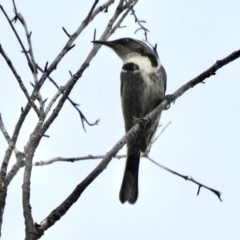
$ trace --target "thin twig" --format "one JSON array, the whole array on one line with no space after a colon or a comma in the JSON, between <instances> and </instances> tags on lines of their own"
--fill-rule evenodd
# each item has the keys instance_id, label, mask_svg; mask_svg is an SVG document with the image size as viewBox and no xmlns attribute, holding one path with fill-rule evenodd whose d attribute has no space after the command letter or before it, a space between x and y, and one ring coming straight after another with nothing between
<instances>
[{"instance_id":1,"label":"thin twig","mask_svg":"<svg viewBox=\"0 0 240 240\"><path fill-rule=\"evenodd\" d=\"M72 36L66 31L66 30L63 26L62 28L63 30L68 37Z\"/></svg>"},{"instance_id":2,"label":"thin twig","mask_svg":"<svg viewBox=\"0 0 240 240\"><path fill-rule=\"evenodd\" d=\"M148 155L149 154L154 143L155 141L156 143L156 141L167 128L171 123L172 122L168 122L164 127L159 133L155 138L155 136L157 133L158 128L162 125L160 125L158 126L152 138L146 151L140 156L144 157Z\"/></svg>"},{"instance_id":3,"label":"thin twig","mask_svg":"<svg viewBox=\"0 0 240 240\"><path fill-rule=\"evenodd\" d=\"M11 145L12 141L6 129L2 120L1 113L0 115L0 129L2 132L5 138L9 145L10 143ZM12 144L13 146L15 145L13 144Z\"/></svg>"},{"instance_id":4,"label":"thin twig","mask_svg":"<svg viewBox=\"0 0 240 240\"><path fill-rule=\"evenodd\" d=\"M45 114L48 115L48 114L51 109L51 108L58 98L64 91L67 86L65 88L65 86L63 87L59 87L57 92L53 97L51 101L49 103L45 110Z\"/></svg>"},{"instance_id":5,"label":"thin twig","mask_svg":"<svg viewBox=\"0 0 240 240\"><path fill-rule=\"evenodd\" d=\"M96 39L96 29L95 27L94 32L93 41L97 40Z\"/></svg>"},{"instance_id":6,"label":"thin twig","mask_svg":"<svg viewBox=\"0 0 240 240\"><path fill-rule=\"evenodd\" d=\"M95 0L90 10L90 11L87 16L85 20L83 21L89 22L92 16L94 10L96 6L99 1L100 0Z\"/></svg>"},{"instance_id":7,"label":"thin twig","mask_svg":"<svg viewBox=\"0 0 240 240\"><path fill-rule=\"evenodd\" d=\"M6 189L9 183L12 179L15 174L16 174L18 169L24 165L24 163L23 159L25 158L25 154L17 150L17 149L14 145L14 143L10 137L6 129L2 120L1 113L0 115L0 129L2 132L5 138L9 145L9 148L14 149L15 154L17 161L14 165L12 169L7 175L7 176L4 181L1 182L1 187L4 187L6 191L8 189ZM7 170L8 169L5 169L5 173Z\"/></svg>"},{"instance_id":8,"label":"thin twig","mask_svg":"<svg viewBox=\"0 0 240 240\"><path fill-rule=\"evenodd\" d=\"M43 166L58 162L70 162L72 163L78 161L88 160L92 160L101 159L105 157L107 155L99 155L95 156L91 155L87 155L89 156L79 157L66 158L60 157L56 157L49 160L44 160L38 161L33 163L33 166ZM126 155L117 155L113 157L115 158L120 159L126 157Z\"/></svg>"},{"instance_id":9,"label":"thin twig","mask_svg":"<svg viewBox=\"0 0 240 240\"><path fill-rule=\"evenodd\" d=\"M97 119L94 123L90 123L84 115L80 110L79 108L79 104L75 102L69 97L67 99L70 103L77 111L79 115L81 120L82 126L85 132L86 132L85 126L84 123L85 121L89 126L93 126L98 125L98 124L100 120L101 119ZM53 84L58 90L59 88L59 87L57 83L49 76L48 77L48 78ZM37 66L40 71L43 72L44 72L41 67ZM72 78L72 73L71 76Z\"/></svg>"},{"instance_id":10,"label":"thin twig","mask_svg":"<svg viewBox=\"0 0 240 240\"><path fill-rule=\"evenodd\" d=\"M19 169L25 165L24 158L25 158L25 154L19 151L15 148L15 155L17 160L15 164L14 164L9 172L6 177L4 182L4 186L7 188L13 178L17 173Z\"/></svg>"},{"instance_id":11,"label":"thin twig","mask_svg":"<svg viewBox=\"0 0 240 240\"><path fill-rule=\"evenodd\" d=\"M112 34L118 29L125 18L133 8L135 4L136 4L138 0L134 1L130 1L126 3L123 7L123 9L127 9L120 19L119 20L112 29L111 31L111 35Z\"/></svg>"},{"instance_id":12,"label":"thin twig","mask_svg":"<svg viewBox=\"0 0 240 240\"><path fill-rule=\"evenodd\" d=\"M0 184L2 184L5 179L6 175L6 172L9 162L12 152L14 146L18 138L19 133L21 129L23 123L31 108L29 101L24 109L23 108L21 114L18 120L13 133L12 138L13 145L11 146L9 145L7 150L5 151L5 155L3 160L2 162L0 176ZM0 194L0 203L6 201L1 198L2 197ZM0 214L0 228L1 226L2 218L2 214ZM0 205L0 209L1 209L5 206Z\"/></svg>"},{"instance_id":13,"label":"thin twig","mask_svg":"<svg viewBox=\"0 0 240 240\"><path fill-rule=\"evenodd\" d=\"M11 70L13 74L18 82L20 87L25 95L27 99L30 103L33 108L37 114L38 116L42 114L41 113L40 111L35 104L31 97L30 97L28 92L22 81L20 76L18 74L10 59L9 59L7 55L2 47L1 43L0 45L0 53L3 57Z\"/></svg>"},{"instance_id":14,"label":"thin twig","mask_svg":"<svg viewBox=\"0 0 240 240\"><path fill-rule=\"evenodd\" d=\"M13 3L15 13L16 11L17 13L17 10L16 5L14 0L12 1Z\"/></svg>"},{"instance_id":15,"label":"thin twig","mask_svg":"<svg viewBox=\"0 0 240 240\"><path fill-rule=\"evenodd\" d=\"M132 14L130 14L134 16L135 24L136 22L139 26L139 28L135 31L135 35L139 30L143 30L144 31L145 41L148 41L147 36L147 32L149 32L149 30L145 27L144 27L142 23L146 23L146 21L144 20L139 20L136 14L134 9L131 10Z\"/></svg>"},{"instance_id":16,"label":"thin twig","mask_svg":"<svg viewBox=\"0 0 240 240\"><path fill-rule=\"evenodd\" d=\"M14 12L16 16L20 21L24 28L28 44L29 48L29 50L27 51L30 55L30 61L31 67L30 65L34 78L35 83L36 85L38 81L37 76L37 70L36 63L34 57L32 45L31 40L31 32L29 33L26 22L25 21L25 20L21 14L16 11L16 7Z\"/></svg>"},{"instance_id":17,"label":"thin twig","mask_svg":"<svg viewBox=\"0 0 240 240\"><path fill-rule=\"evenodd\" d=\"M198 189L197 194L198 196L200 192L200 188L202 187L212 192L217 195L217 196L222 203L221 194L221 192L207 186L195 180L191 177L186 175L183 175L166 167L159 163L155 161L151 158L149 156L145 156L145 158L146 158L152 162L153 163L167 171L184 179L185 180L187 180L194 183L198 185Z\"/></svg>"},{"instance_id":18,"label":"thin twig","mask_svg":"<svg viewBox=\"0 0 240 240\"><path fill-rule=\"evenodd\" d=\"M31 62L28 64L31 64L30 67L32 71L33 76L36 87L38 83L37 70L37 65L34 56L32 44L31 37L31 32L28 31L28 28L24 18L21 14L16 11L16 5L15 8L15 13L18 19L19 19L22 24L24 28L28 44L29 48L28 53L29 51L30 57ZM43 114L44 106L43 100L41 96L40 91L36 91L36 95L40 105L40 110Z\"/></svg>"},{"instance_id":19,"label":"thin twig","mask_svg":"<svg viewBox=\"0 0 240 240\"><path fill-rule=\"evenodd\" d=\"M29 57L27 53L27 51L24 46L21 39L20 38L13 24L12 23L12 22L5 11L2 5L0 5L0 8L3 13L5 16L7 20L15 35L19 43L26 58L28 63L28 65L32 72L31 66L31 62ZM14 3L14 8L16 11L15 1Z\"/></svg>"},{"instance_id":20,"label":"thin twig","mask_svg":"<svg viewBox=\"0 0 240 240\"><path fill-rule=\"evenodd\" d=\"M171 123L171 121L167 123L164 127L154 139L153 138L152 144L157 141L157 140L168 127Z\"/></svg>"}]
</instances>

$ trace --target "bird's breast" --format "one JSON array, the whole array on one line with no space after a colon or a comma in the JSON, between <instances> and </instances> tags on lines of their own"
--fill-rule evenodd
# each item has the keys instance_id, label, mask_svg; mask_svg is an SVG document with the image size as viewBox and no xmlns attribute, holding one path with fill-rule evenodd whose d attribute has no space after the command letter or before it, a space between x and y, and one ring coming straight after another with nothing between
<instances>
[{"instance_id":1,"label":"bird's breast","mask_svg":"<svg viewBox=\"0 0 240 240\"><path fill-rule=\"evenodd\" d=\"M133 124L133 117L140 118L144 117L146 115L155 108L164 95L163 86L161 80L160 73L156 71L147 72L142 69L135 67L131 66L131 71L127 71L126 63L123 67L121 74L121 97L123 114L127 131ZM130 64L128 67L130 68Z\"/></svg>"}]
</instances>

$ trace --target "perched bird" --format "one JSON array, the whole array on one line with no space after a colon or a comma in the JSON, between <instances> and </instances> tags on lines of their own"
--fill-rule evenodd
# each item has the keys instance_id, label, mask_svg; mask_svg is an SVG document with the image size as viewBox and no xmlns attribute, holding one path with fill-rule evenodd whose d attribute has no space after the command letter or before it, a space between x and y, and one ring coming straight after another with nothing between
<instances>
[{"instance_id":1,"label":"perched bird","mask_svg":"<svg viewBox=\"0 0 240 240\"><path fill-rule=\"evenodd\" d=\"M166 73L160 62L156 51L145 42L129 38L123 38L113 41L92 41L95 43L104 45L110 48L122 59L123 63L120 76L121 80L121 86L120 90L121 96L122 109L125 125L125 132L129 131L132 127L161 103L165 95L166 87ZM134 139L131 140L127 145L127 157L125 170L119 196L121 202L123 203L127 201L132 204L136 203L138 196L138 175L141 152L145 152L158 126L160 116L159 114L146 128L141 130Z\"/></svg>"}]
</instances>

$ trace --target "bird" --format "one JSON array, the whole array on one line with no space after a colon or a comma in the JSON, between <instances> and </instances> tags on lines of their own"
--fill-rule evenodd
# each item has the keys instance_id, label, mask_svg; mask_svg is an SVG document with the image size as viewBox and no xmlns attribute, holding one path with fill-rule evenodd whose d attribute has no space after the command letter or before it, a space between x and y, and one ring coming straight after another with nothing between
<instances>
[{"instance_id":1,"label":"bird","mask_svg":"<svg viewBox=\"0 0 240 240\"><path fill-rule=\"evenodd\" d=\"M120 90L122 110L125 126L125 132L129 131L137 122L140 123L143 118L161 103L165 96L167 77L165 69L161 64L156 50L148 42L130 38L122 38L112 41L93 41L94 44L98 44L106 46L113 50L118 56L122 60L123 64L120 75L121 85ZM127 143L127 150L126 165L120 190L119 197L121 203L129 202L131 204L137 203L138 195L138 176L141 153L144 153L147 149L154 134L158 126L161 113L151 123L143 128L141 128L137 135Z\"/></svg>"}]
</instances>

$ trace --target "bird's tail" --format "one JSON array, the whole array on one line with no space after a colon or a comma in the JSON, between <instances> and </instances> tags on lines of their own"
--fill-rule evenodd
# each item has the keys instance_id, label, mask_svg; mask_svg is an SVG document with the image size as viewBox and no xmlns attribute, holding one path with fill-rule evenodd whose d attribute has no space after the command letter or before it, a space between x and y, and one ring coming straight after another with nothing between
<instances>
[{"instance_id":1,"label":"bird's tail","mask_svg":"<svg viewBox=\"0 0 240 240\"><path fill-rule=\"evenodd\" d=\"M128 155L127 158L125 170L121 187L119 195L119 200L120 198L121 203L125 203L127 201L132 204L133 204L137 201L138 195L138 176L140 157L140 152L136 154L134 154Z\"/></svg>"}]
</instances>

